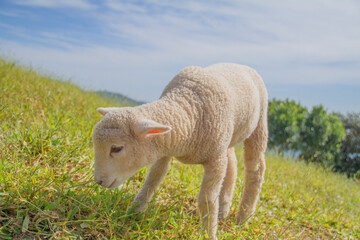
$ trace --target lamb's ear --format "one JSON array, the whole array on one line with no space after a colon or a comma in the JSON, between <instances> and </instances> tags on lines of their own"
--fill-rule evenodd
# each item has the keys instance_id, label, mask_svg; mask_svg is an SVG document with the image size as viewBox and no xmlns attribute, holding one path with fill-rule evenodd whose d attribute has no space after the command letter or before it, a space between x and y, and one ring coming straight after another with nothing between
<instances>
[{"instance_id":1,"label":"lamb's ear","mask_svg":"<svg viewBox=\"0 0 360 240\"><path fill-rule=\"evenodd\" d=\"M107 113L118 110L119 109L121 108L115 107L111 107L105 108L101 107L97 109L97 113L98 112L103 116L105 116Z\"/></svg>"},{"instance_id":2,"label":"lamb's ear","mask_svg":"<svg viewBox=\"0 0 360 240\"><path fill-rule=\"evenodd\" d=\"M166 125L161 124L152 120L145 119L141 121L136 123L134 127L134 129L135 133L139 136L145 137L149 136L160 135L165 134L171 131L171 127Z\"/></svg>"}]
</instances>

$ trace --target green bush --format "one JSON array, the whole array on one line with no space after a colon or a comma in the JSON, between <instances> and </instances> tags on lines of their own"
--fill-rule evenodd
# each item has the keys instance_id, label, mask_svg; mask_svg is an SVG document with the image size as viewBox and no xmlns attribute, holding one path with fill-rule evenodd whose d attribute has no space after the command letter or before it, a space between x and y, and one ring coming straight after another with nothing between
<instances>
[{"instance_id":1,"label":"green bush","mask_svg":"<svg viewBox=\"0 0 360 240\"><path fill-rule=\"evenodd\" d=\"M310 113L307 108L294 101L286 99L285 101L273 99L269 104L268 118L269 120L269 148L277 150L281 152L287 152L298 153L305 161L318 163L324 166L332 167L338 162L341 157L340 148L340 144L345 136L345 131L343 126L337 115L326 111L323 106L314 106Z\"/></svg>"},{"instance_id":2,"label":"green bush","mask_svg":"<svg viewBox=\"0 0 360 240\"><path fill-rule=\"evenodd\" d=\"M342 122L346 130L346 135L345 139L341 142L341 156L336 163L334 167L334 171L346 173L348 177L357 176L360 180L360 113L354 114L356 113L351 113L346 116L340 114L338 115Z\"/></svg>"},{"instance_id":3,"label":"green bush","mask_svg":"<svg viewBox=\"0 0 360 240\"><path fill-rule=\"evenodd\" d=\"M319 163L325 166L330 167L334 166L335 162L340 158L340 142L344 139L345 135L345 131L342 123L335 114L328 114L323 106L315 106L306 118L304 127L300 130L300 136L299 140L301 141L300 148L301 153L300 156L306 161Z\"/></svg>"},{"instance_id":4,"label":"green bush","mask_svg":"<svg viewBox=\"0 0 360 240\"><path fill-rule=\"evenodd\" d=\"M287 99L284 101L274 99L269 102L268 118L269 124L269 142L268 144L270 148L276 149L281 152L286 151L291 151L295 152L300 150L299 140L300 134L299 136L300 131L303 127L305 122L305 118L308 113L307 109L294 101L291 101Z\"/></svg>"}]
</instances>

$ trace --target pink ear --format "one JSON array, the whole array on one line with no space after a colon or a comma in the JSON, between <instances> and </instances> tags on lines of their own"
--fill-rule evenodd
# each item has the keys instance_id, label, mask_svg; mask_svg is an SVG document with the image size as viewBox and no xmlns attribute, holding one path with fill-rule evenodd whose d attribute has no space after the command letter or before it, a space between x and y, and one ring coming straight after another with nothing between
<instances>
[{"instance_id":1,"label":"pink ear","mask_svg":"<svg viewBox=\"0 0 360 240\"><path fill-rule=\"evenodd\" d=\"M169 129L151 129L153 130L149 130L146 134L156 134L163 133L169 131Z\"/></svg>"},{"instance_id":2,"label":"pink ear","mask_svg":"<svg viewBox=\"0 0 360 240\"><path fill-rule=\"evenodd\" d=\"M143 119L143 120L135 124L134 129L135 133L143 137L149 136L160 135L165 134L171 131L171 127L166 125L164 125L148 119Z\"/></svg>"},{"instance_id":3,"label":"pink ear","mask_svg":"<svg viewBox=\"0 0 360 240\"><path fill-rule=\"evenodd\" d=\"M97 111L99 113L103 116L104 116L109 112L104 108L98 108Z\"/></svg>"}]
</instances>

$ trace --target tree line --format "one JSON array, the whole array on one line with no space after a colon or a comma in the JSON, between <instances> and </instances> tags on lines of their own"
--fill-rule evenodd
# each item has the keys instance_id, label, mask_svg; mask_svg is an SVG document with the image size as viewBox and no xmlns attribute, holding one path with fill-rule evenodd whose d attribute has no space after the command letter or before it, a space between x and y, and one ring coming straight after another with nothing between
<instances>
[{"instance_id":1,"label":"tree line","mask_svg":"<svg viewBox=\"0 0 360 240\"><path fill-rule=\"evenodd\" d=\"M268 145L270 149L283 153L287 153L309 162L314 162L331 169L336 172L346 173L348 177L354 177L360 180L360 113L351 113L344 115L337 113L330 113L321 105L315 106L310 110L296 102L288 99L284 100L273 99L269 103L268 119L269 121L269 141Z\"/></svg>"}]
</instances>

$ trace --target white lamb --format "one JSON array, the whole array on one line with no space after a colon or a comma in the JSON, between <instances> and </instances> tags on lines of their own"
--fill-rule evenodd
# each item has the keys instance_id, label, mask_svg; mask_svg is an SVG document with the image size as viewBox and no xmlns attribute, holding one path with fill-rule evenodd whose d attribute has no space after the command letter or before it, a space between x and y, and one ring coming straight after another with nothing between
<instances>
[{"instance_id":1,"label":"white lamb","mask_svg":"<svg viewBox=\"0 0 360 240\"><path fill-rule=\"evenodd\" d=\"M244 141L245 188L237 216L237 224L245 222L254 212L261 187L265 168L265 159L264 155L267 145L268 132L267 123L267 107L268 103L267 92L261 77L252 69L246 66L227 63L220 63L204 68L191 66L184 69L174 77L165 89L160 99L154 102L135 107L113 108L100 108L96 110L105 117L96 125L93 135L93 139L95 151L95 181L103 187L116 188L143 167L152 164L148 175L143 186L133 202L133 210L138 213L145 210L156 189L166 174L169 162L172 156L183 163L192 164L202 164L204 168L204 175L198 199L198 206L202 221L203 234L207 233L210 239L216 239L216 235L218 220L226 217L230 210L237 174L237 161L234 146L239 143Z\"/></svg>"}]
</instances>

